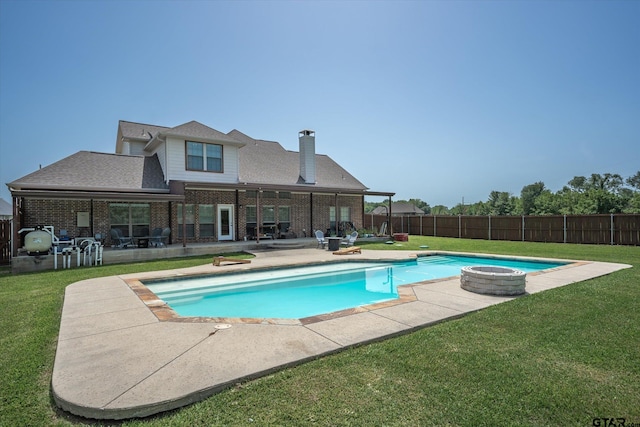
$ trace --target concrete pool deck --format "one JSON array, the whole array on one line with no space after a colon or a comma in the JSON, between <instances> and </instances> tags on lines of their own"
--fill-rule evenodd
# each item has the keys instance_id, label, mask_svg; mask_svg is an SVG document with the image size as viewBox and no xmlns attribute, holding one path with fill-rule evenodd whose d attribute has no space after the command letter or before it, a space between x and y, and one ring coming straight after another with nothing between
<instances>
[{"instance_id":1,"label":"concrete pool deck","mask_svg":"<svg viewBox=\"0 0 640 427\"><path fill-rule=\"evenodd\" d=\"M282 321L240 319L221 319L213 320L163 317L162 311L154 311L161 303L134 291L129 284L148 278L224 272L349 260L398 260L432 252L363 250L361 254L340 256L318 249L259 251L250 264L227 265L215 267L211 264L184 269L97 278L74 283L66 288L52 380L53 398L62 409L79 416L96 419L121 419L146 416L173 409L198 401L240 382L353 346L405 333L518 297L501 297L477 294L461 289L459 276L404 286L400 302L385 303L302 320ZM623 264L580 261L544 272L527 274L526 292L530 294L609 274L631 266ZM222 320L229 328L219 329Z\"/></svg>"}]
</instances>

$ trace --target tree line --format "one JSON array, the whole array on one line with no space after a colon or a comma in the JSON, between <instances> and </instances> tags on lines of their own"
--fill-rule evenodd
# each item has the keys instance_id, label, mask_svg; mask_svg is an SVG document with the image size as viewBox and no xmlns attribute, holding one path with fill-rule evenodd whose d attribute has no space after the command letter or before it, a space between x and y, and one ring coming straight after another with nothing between
<instances>
[{"instance_id":1,"label":"tree line","mask_svg":"<svg viewBox=\"0 0 640 427\"><path fill-rule=\"evenodd\" d=\"M515 196L508 192L498 191L491 191L487 200L469 204L460 203L450 208L443 205L438 205L431 207L428 203L418 199L401 200L395 201L411 203L423 210L425 214L438 215L496 215L575 215L625 213L640 213L640 170L636 174L625 179L618 174L593 174L588 177L576 176L567 183L561 190L554 192L548 189L542 181L523 186L519 196ZM377 203L365 202L365 212L369 212L379 205L387 205L388 202Z\"/></svg>"}]
</instances>

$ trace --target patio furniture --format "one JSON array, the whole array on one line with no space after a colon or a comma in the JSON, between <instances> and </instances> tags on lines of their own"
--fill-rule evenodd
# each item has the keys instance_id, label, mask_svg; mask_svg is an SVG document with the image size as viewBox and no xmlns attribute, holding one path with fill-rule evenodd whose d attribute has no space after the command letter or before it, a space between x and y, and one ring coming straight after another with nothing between
<instances>
[{"instance_id":1,"label":"patio furniture","mask_svg":"<svg viewBox=\"0 0 640 427\"><path fill-rule=\"evenodd\" d=\"M329 242L325 241L324 234L321 230L317 230L315 233L317 241L318 241L318 247L324 249L325 245Z\"/></svg>"},{"instance_id":2,"label":"patio furniture","mask_svg":"<svg viewBox=\"0 0 640 427\"><path fill-rule=\"evenodd\" d=\"M342 239L341 237L329 237L327 238L328 242L328 250L333 251L337 251L340 247L340 243Z\"/></svg>"},{"instance_id":3,"label":"patio furniture","mask_svg":"<svg viewBox=\"0 0 640 427\"><path fill-rule=\"evenodd\" d=\"M61 229L59 233L60 236L58 237L53 234L53 227L50 227L50 230L46 230L48 227L44 227L46 231L52 234L52 246L59 246L61 251L64 248L72 247L75 243L74 239L71 239L68 235L67 230Z\"/></svg>"},{"instance_id":4,"label":"patio furniture","mask_svg":"<svg viewBox=\"0 0 640 427\"><path fill-rule=\"evenodd\" d=\"M167 227L163 229L159 228L155 228L152 233L151 237L149 239L149 244L150 244L156 247L166 247L169 238L171 233L171 228Z\"/></svg>"},{"instance_id":5,"label":"patio furniture","mask_svg":"<svg viewBox=\"0 0 640 427\"><path fill-rule=\"evenodd\" d=\"M112 228L110 232L112 241L114 246L120 248L126 248L129 246L135 246L132 238L123 236L122 231L118 228Z\"/></svg>"},{"instance_id":6,"label":"patio furniture","mask_svg":"<svg viewBox=\"0 0 640 427\"><path fill-rule=\"evenodd\" d=\"M138 237L134 237L133 239L136 246L136 247L141 248L147 248L149 247L149 243L150 237L148 236L140 236Z\"/></svg>"},{"instance_id":7,"label":"patio furniture","mask_svg":"<svg viewBox=\"0 0 640 427\"><path fill-rule=\"evenodd\" d=\"M87 266L98 265L98 263L102 266L102 257L103 247L100 242L96 241L92 238L85 238L78 246L83 254L83 265Z\"/></svg>"},{"instance_id":8,"label":"patio furniture","mask_svg":"<svg viewBox=\"0 0 640 427\"><path fill-rule=\"evenodd\" d=\"M60 231L60 235L59 240L62 241L71 241L71 240L66 229L61 229Z\"/></svg>"},{"instance_id":9,"label":"patio furniture","mask_svg":"<svg viewBox=\"0 0 640 427\"><path fill-rule=\"evenodd\" d=\"M353 231L347 238L347 240L342 241L341 244L347 246L353 246L358 236L358 232L357 231Z\"/></svg>"}]
</instances>

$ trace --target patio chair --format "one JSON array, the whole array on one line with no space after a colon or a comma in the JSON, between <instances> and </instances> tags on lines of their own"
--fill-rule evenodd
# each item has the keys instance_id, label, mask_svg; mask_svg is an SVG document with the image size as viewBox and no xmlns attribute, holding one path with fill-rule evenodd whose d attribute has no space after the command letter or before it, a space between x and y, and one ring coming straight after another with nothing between
<instances>
[{"instance_id":1,"label":"patio chair","mask_svg":"<svg viewBox=\"0 0 640 427\"><path fill-rule=\"evenodd\" d=\"M102 265L102 261L103 247L101 243L97 241L92 238L84 238L77 246L77 248L83 256L82 265L87 266L98 265L98 264Z\"/></svg>"},{"instance_id":2,"label":"patio chair","mask_svg":"<svg viewBox=\"0 0 640 427\"><path fill-rule=\"evenodd\" d=\"M325 240L324 235L324 234L321 230L317 230L315 233L317 241L318 241L318 247L324 249L326 244L329 243Z\"/></svg>"},{"instance_id":3,"label":"patio chair","mask_svg":"<svg viewBox=\"0 0 640 427\"><path fill-rule=\"evenodd\" d=\"M124 237L121 230L118 228L113 228L110 232L113 245L119 248L126 248L129 246L135 246L134 242L132 237Z\"/></svg>"},{"instance_id":4,"label":"patio chair","mask_svg":"<svg viewBox=\"0 0 640 427\"><path fill-rule=\"evenodd\" d=\"M152 235L149 240L150 244L156 247L166 247L169 238L172 230L168 227L163 229L159 228L154 228Z\"/></svg>"},{"instance_id":5,"label":"patio chair","mask_svg":"<svg viewBox=\"0 0 640 427\"><path fill-rule=\"evenodd\" d=\"M341 245L349 246L353 246L358 236L358 232L357 231L353 231L347 238L347 240L345 240L341 241Z\"/></svg>"},{"instance_id":6,"label":"patio chair","mask_svg":"<svg viewBox=\"0 0 640 427\"><path fill-rule=\"evenodd\" d=\"M159 243L159 240L162 234L162 228L158 227L154 228L150 236L149 240L149 244L155 246Z\"/></svg>"}]
</instances>

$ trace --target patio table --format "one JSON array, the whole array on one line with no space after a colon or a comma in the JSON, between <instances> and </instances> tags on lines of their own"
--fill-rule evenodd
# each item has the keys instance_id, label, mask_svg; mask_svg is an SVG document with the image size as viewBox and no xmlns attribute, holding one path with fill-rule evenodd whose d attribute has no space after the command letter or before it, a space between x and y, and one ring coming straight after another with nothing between
<instances>
[{"instance_id":1,"label":"patio table","mask_svg":"<svg viewBox=\"0 0 640 427\"><path fill-rule=\"evenodd\" d=\"M336 251L339 249L342 238L340 237L327 237L328 243L328 250L331 251Z\"/></svg>"},{"instance_id":2,"label":"patio table","mask_svg":"<svg viewBox=\"0 0 640 427\"><path fill-rule=\"evenodd\" d=\"M148 248L149 244L150 236L140 236L138 237L133 237L134 243L138 248Z\"/></svg>"}]
</instances>

